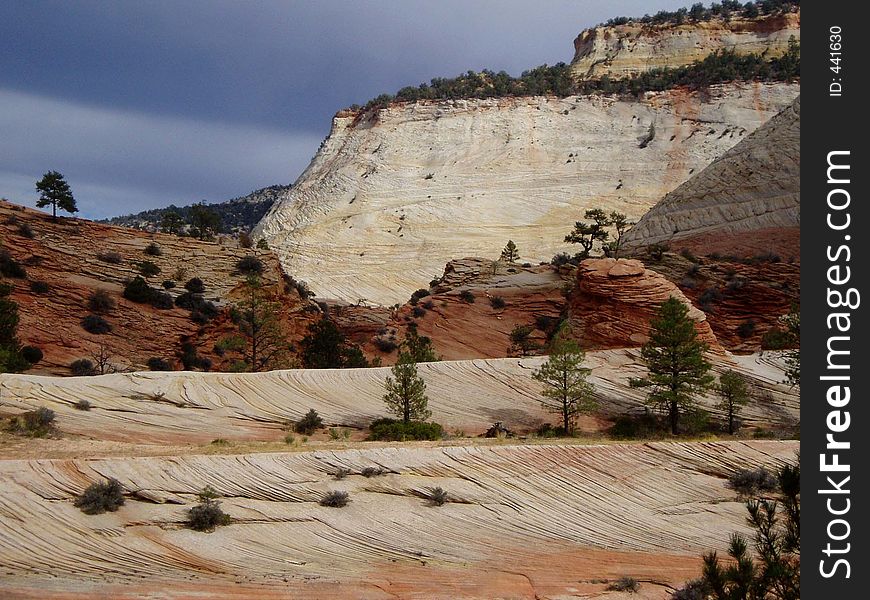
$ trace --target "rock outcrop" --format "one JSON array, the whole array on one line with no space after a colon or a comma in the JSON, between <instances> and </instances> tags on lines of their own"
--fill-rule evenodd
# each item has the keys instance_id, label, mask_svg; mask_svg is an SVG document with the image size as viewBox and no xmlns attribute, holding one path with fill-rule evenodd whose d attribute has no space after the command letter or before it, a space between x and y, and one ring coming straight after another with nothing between
<instances>
[{"instance_id":1,"label":"rock outcrop","mask_svg":"<svg viewBox=\"0 0 870 600\"><path fill-rule=\"evenodd\" d=\"M773 251L799 256L800 199L800 98L794 102L699 173L668 194L625 234L625 247L639 247L662 242L679 242L685 246L695 239L695 246L705 254L717 251L721 253L746 253L745 249Z\"/></svg>"},{"instance_id":2,"label":"rock outcrop","mask_svg":"<svg viewBox=\"0 0 870 600\"><path fill-rule=\"evenodd\" d=\"M614 78L620 78L655 68L687 65L704 58L716 50L731 49L740 54L755 53L769 57L781 55L787 50L790 37L800 40L800 12L749 19L738 17L726 21L720 18L694 23L653 25L636 22L613 26L600 26L584 30L574 41L575 53L571 69L577 77L585 79L608 75Z\"/></svg>"},{"instance_id":3,"label":"rock outcrop","mask_svg":"<svg viewBox=\"0 0 870 600\"><path fill-rule=\"evenodd\" d=\"M689 315L695 322L699 338L709 344L712 349L722 351L704 313L695 307L673 283L658 273L645 268L639 260L605 258L584 260L578 267L575 287L570 296L570 322L574 333L586 347L603 348L636 347L644 344L648 339L651 319L655 318L658 307L672 296L689 306Z\"/></svg>"},{"instance_id":4,"label":"rock outcrop","mask_svg":"<svg viewBox=\"0 0 870 600\"><path fill-rule=\"evenodd\" d=\"M508 239L516 241L523 261L537 262L569 248L561 240L585 209L596 207L622 211L636 221L657 201L793 101L799 90L796 84L756 83L717 85L701 94L680 90L649 94L641 101L623 101L606 97L537 97L446 101L396 105L378 111L337 114L329 137L290 191L276 203L254 232L267 238L288 272L309 282L319 297L388 305L400 303L438 274L448 261L459 256L497 256Z\"/></svg>"}]
</instances>

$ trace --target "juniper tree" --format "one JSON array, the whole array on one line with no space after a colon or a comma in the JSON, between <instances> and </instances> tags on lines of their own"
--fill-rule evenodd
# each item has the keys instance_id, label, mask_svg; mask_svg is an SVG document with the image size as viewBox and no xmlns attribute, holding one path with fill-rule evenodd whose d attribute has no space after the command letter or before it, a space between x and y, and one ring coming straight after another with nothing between
<instances>
[{"instance_id":1,"label":"juniper tree","mask_svg":"<svg viewBox=\"0 0 870 600\"><path fill-rule=\"evenodd\" d=\"M734 434L736 430L735 423L736 415L740 412L741 408L748 403L749 397L746 382L743 376L737 372L732 370L728 370L720 376L719 384L715 387L722 401L717 406L727 414L728 422L728 434Z\"/></svg>"},{"instance_id":2,"label":"juniper tree","mask_svg":"<svg viewBox=\"0 0 870 600\"><path fill-rule=\"evenodd\" d=\"M635 223L628 221L626 215L615 211L612 211L609 215L609 223L614 229L616 233L614 240L607 245L607 249L608 253L612 253L614 258L618 259L622 241L622 238L626 230Z\"/></svg>"},{"instance_id":3,"label":"juniper tree","mask_svg":"<svg viewBox=\"0 0 870 600\"><path fill-rule=\"evenodd\" d=\"M673 296L660 305L657 316L651 321L650 340L642 347L641 355L649 370L648 377L630 380L631 387L651 388L646 403L668 414L672 434L676 435L679 431L679 415L693 410L696 404L695 396L710 388L714 378L709 374L710 363L703 357L708 348L707 344L698 340L694 322L688 315L689 307Z\"/></svg>"},{"instance_id":4,"label":"juniper tree","mask_svg":"<svg viewBox=\"0 0 870 600\"><path fill-rule=\"evenodd\" d=\"M573 435L576 418L579 414L591 412L598 406L592 395L594 387L586 380L591 370L583 366L585 355L577 342L567 338L565 332L560 332L554 341L548 360L533 373L533 378L543 384L541 405L547 410L561 415L564 432L568 435Z\"/></svg>"},{"instance_id":5,"label":"juniper tree","mask_svg":"<svg viewBox=\"0 0 870 600\"><path fill-rule=\"evenodd\" d=\"M189 223L191 227L191 236L195 232L200 240L205 240L210 238L215 234L220 233L222 229L221 219L219 214L201 202L190 207L189 214Z\"/></svg>"},{"instance_id":6,"label":"juniper tree","mask_svg":"<svg viewBox=\"0 0 870 600\"><path fill-rule=\"evenodd\" d=\"M39 209L51 205L53 218L57 219L57 208L72 214L79 211L69 185L65 180L63 174L52 170L44 174L42 179L36 183L36 190L40 192L40 196L36 204Z\"/></svg>"}]
</instances>

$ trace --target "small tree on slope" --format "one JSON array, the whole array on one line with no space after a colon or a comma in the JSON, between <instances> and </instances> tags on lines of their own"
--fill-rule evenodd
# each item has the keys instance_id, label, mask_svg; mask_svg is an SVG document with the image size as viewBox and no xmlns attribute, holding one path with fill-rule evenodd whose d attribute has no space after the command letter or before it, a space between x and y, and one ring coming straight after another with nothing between
<instances>
[{"instance_id":1,"label":"small tree on slope","mask_svg":"<svg viewBox=\"0 0 870 600\"><path fill-rule=\"evenodd\" d=\"M427 409L428 399L425 393L426 385L423 379L418 375L416 362L411 362L411 357L404 353L400 352L398 362L391 369L392 377L388 376L385 381L385 392L384 400L389 410L405 423L413 421L424 421L430 417L432 413Z\"/></svg>"},{"instance_id":2,"label":"small tree on slope","mask_svg":"<svg viewBox=\"0 0 870 600\"><path fill-rule=\"evenodd\" d=\"M582 366L586 356L575 340L568 339L564 331L558 334L553 344L548 360L533 373L533 378L543 384L541 405L547 410L561 415L565 434L573 435L576 418L579 414L591 412L598 406L592 395L594 387L586 380L591 370Z\"/></svg>"},{"instance_id":3,"label":"small tree on slope","mask_svg":"<svg viewBox=\"0 0 870 600\"><path fill-rule=\"evenodd\" d=\"M749 396L745 380L737 371L729 370L722 374L716 389L721 399L718 407L726 413L728 420L728 434L734 434L736 430L735 423L736 415L740 412L741 408L748 403Z\"/></svg>"},{"instance_id":4,"label":"small tree on slope","mask_svg":"<svg viewBox=\"0 0 870 600\"><path fill-rule=\"evenodd\" d=\"M648 377L630 380L631 387L651 388L647 400L648 404L667 413L669 418L672 434L679 434L679 414L687 412L695 408L695 396L707 390L713 382L713 377L709 374L710 364L703 356L709 346L698 340L694 322L688 315L688 306L673 296L659 306L657 317L651 321L650 340L642 347L641 355L649 370Z\"/></svg>"}]
</instances>

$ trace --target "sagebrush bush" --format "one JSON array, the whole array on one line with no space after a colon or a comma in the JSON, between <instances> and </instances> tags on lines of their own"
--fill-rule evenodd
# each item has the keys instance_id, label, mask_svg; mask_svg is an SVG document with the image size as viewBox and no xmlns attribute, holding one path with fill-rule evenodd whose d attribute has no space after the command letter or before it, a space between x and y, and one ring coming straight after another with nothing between
<instances>
[{"instance_id":1,"label":"sagebrush bush","mask_svg":"<svg viewBox=\"0 0 870 600\"><path fill-rule=\"evenodd\" d=\"M169 371L173 370L169 362L165 359L158 357L152 357L148 359L146 365L150 371Z\"/></svg>"},{"instance_id":2,"label":"sagebrush bush","mask_svg":"<svg viewBox=\"0 0 870 600\"><path fill-rule=\"evenodd\" d=\"M69 368L74 376L89 376L94 374L95 370L93 362L88 359L79 359L71 363Z\"/></svg>"},{"instance_id":3,"label":"sagebrush bush","mask_svg":"<svg viewBox=\"0 0 870 600\"><path fill-rule=\"evenodd\" d=\"M34 239L35 235L31 227L28 223L22 223L18 225L18 232L20 236L30 239Z\"/></svg>"},{"instance_id":4,"label":"sagebrush bush","mask_svg":"<svg viewBox=\"0 0 870 600\"><path fill-rule=\"evenodd\" d=\"M342 480L350 474L349 470L345 468L338 468L333 474L334 478L337 480Z\"/></svg>"},{"instance_id":5,"label":"sagebrush bush","mask_svg":"<svg viewBox=\"0 0 870 600\"><path fill-rule=\"evenodd\" d=\"M295 425L294 429L297 433L309 435L324 425L322 419L315 409L310 409Z\"/></svg>"},{"instance_id":6,"label":"sagebrush bush","mask_svg":"<svg viewBox=\"0 0 870 600\"><path fill-rule=\"evenodd\" d=\"M112 331L112 327L105 319L98 315L94 314L89 314L84 317L81 322L82 328L89 333L99 335L110 333Z\"/></svg>"},{"instance_id":7,"label":"sagebrush bush","mask_svg":"<svg viewBox=\"0 0 870 600\"><path fill-rule=\"evenodd\" d=\"M421 306L414 306L412 310L412 313L413 317L418 318L425 316L426 312L425 308Z\"/></svg>"},{"instance_id":8,"label":"sagebrush bush","mask_svg":"<svg viewBox=\"0 0 870 600\"><path fill-rule=\"evenodd\" d=\"M440 487L436 487L429 490L428 495L428 499L432 505L437 506L441 506L445 504L448 500L448 496L447 492Z\"/></svg>"},{"instance_id":9,"label":"sagebrush bush","mask_svg":"<svg viewBox=\"0 0 870 600\"><path fill-rule=\"evenodd\" d=\"M610 591L616 591L633 593L637 593L639 589L639 583L634 577L624 576L612 582L605 588Z\"/></svg>"},{"instance_id":10,"label":"sagebrush bush","mask_svg":"<svg viewBox=\"0 0 870 600\"><path fill-rule=\"evenodd\" d=\"M332 491L324 495L319 502L320 506L333 507L345 507L349 501L349 494L344 491Z\"/></svg>"},{"instance_id":11,"label":"sagebrush bush","mask_svg":"<svg viewBox=\"0 0 870 600\"><path fill-rule=\"evenodd\" d=\"M475 295L469 290L463 290L459 295L461 299L465 302L470 304L475 302Z\"/></svg>"},{"instance_id":12,"label":"sagebrush bush","mask_svg":"<svg viewBox=\"0 0 870 600\"><path fill-rule=\"evenodd\" d=\"M151 303L155 296L156 290L150 287L146 281L141 276L137 276L126 283L123 293L123 297L133 302L142 304Z\"/></svg>"},{"instance_id":13,"label":"sagebrush bush","mask_svg":"<svg viewBox=\"0 0 870 600\"><path fill-rule=\"evenodd\" d=\"M88 400L84 399L80 399L73 404L73 407L78 410L85 411L89 411L92 406Z\"/></svg>"},{"instance_id":14,"label":"sagebrush bush","mask_svg":"<svg viewBox=\"0 0 870 600\"><path fill-rule=\"evenodd\" d=\"M623 415L616 418L613 425L608 432L609 436L616 439L642 439L660 436L662 429L662 425L659 419L650 413L636 416L628 415Z\"/></svg>"},{"instance_id":15,"label":"sagebrush bush","mask_svg":"<svg viewBox=\"0 0 870 600\"><path fill-rule=\"evenodd\" d=\"M409 301L411 305L416 305L421 298L429 296L430 294L429 290L421 288L412 293Z\"/></svg>"},{"instance_id":16,"label":"sagebrush bush","mask_svg":"<svg viewBox=\"0 0 870 600\"><path fill-rule=\"evenodd\" d=\"M93 483L85 489L83 493L75 499L74 505L86 514L91 515L101 514L107 512L116 512L118 508L124 504L123 487L116 479L111 478L101 482Z\"/></svg>"},{"instance_id":17,"label":"sagebrush bush","mask_svg":"<svg viewBox=\"0 0 870 600\"><path fill-rule=\"evenodd\" d=\"M247 256L242 258L237 262L236 267L238 272L245 275L256 274L261 274L264 270L264 264L260 259L254 256Z\"/></svg>"},{"instance_id":18,"label":"sagebrush bush","mask_svg":"<svg viewBox=\"0 0 870 600\"><path fill-rule=\"evenodd\" d=\"M38 363L42 360L44 356L42 350L35 346L29 345L21 348L21 355L23 359L32 365Z\"/></svg>"},{"instance_id":19,"label":"sagebrush bush","mask_svg":"<svg viewBox=\"0 0 870 600\"><path fill-rule=\"evenodd\" d=\"M387 418L383 418L372 422L370 429L369 440L396 441L423 440L438 440L443 438L443 428L439 423L419 422L414 421L407 423Z\"/></svg>"},{"instance_id":20,"label":"sagebrush bush","mask_svg":"<svg viewBox=\"0 0 870 600\"><path fill-rule=\"evenodd\" d=\"M380 467L370 466L362 469L360 473L364 477L368 478L386 475L386 474L390 472Z\"/></svg>"},{"instance_id":21,"label":"sagebrush bush","mask_svg":"<svg viewBox=\"0 0 870 600\"><path fill-rule=\"evenodd\" d=\"M123 262L123 258L121 254L117 252L103 252L97 254L96 257L99 260L111 264L120 264Z\"/></svg>"},{"instance_id":22,"label":"sagebrush bush","mask_svg":"<svg viewBox=\"0 0 870 600\"><path fill-rule=\"evenodd\" d=\"M497 309L502 309L506 307L506 302L504 298L500 296L494 296L490 298L490 304L492 308Z\"/></svg>"},{"instance_id":23,"label":"sagebrush bush","mask_svg":"<svg viewBox=\"0 0 870 600\"><path fill-rule=\"evenodd\" d=\"M16 434L32 437L43 437L54 431L55 412L45 407L39 407L38 409L25 412L10 418L10 431Z\"/></svg>"},{"instance_id":24,"label":"sagebrush bush","mask_svg":"<svg viewBox=\"0 0 870 600\"><path fill-rule=\"evenodd\" d=\"M161 256L163 253L161 248L157 243L152 242L146 246L144 251L146 255L153 256Z\"/></svg>"},{"instance_id":25,"label":"sagebrush bush","mask_svg":"<svg viewBox=\"0 0 870 600\"><path fill-rule=\"evenodd\" d=\"M99 289L91 293L88 299L88 309L94 313L104 314L113 310L116 305L115 301L107 290Z\"/></svg>"},{"instance_id":26,"label":"sagebrush bush","mask_svg":"<svg viewBox=\"0 0 870 600\"><path fill-rule=\"evenodd\" d=\"M728 480L728 486L742 496L749 497L777 491L778 483L776 476L765 468L761 467L756 469L741 469L732 474Z\"/></svg>"}]
</instances>

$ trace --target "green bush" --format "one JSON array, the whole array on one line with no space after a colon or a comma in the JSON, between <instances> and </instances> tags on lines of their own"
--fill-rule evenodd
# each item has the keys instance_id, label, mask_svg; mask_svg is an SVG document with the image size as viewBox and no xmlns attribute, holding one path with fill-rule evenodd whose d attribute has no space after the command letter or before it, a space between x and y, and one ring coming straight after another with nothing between
<instances>
[{"instance_id":1,"label":"green bush","mask_svg":"<svg viewBox=\"0 0 870 600\"><path fill-rule=\"evenodd\" d=\"M425 297L430 296L429 290L421 288L415 291L411 296L409 301L411 305L416 305L421 298Z\"/></svg>"},{"instance_id":2,"label":"green bush","mask_svg":"<svg viewBox=\"0 0 870 600\"><path fill-rule=\"evenodd\" d=\"M220 504L217 500L217 493L210 487L205 487L199 495L200 503L188 510L187 519L187 524L191 529L202 532L211 532L219 526L229 525L231 521L231 517L220 508Z\"/></svg>"},{"instance_id":3,"label":"green bush","mask_svg":"<svg viewBox=\"0 0 870 600\"><path fill-rule=\"evenodd\" d=\"M43 437L54 431L55 412L45 407L41 407L35 410L28 411L16 416L10 418L9 428L11 432L20 435L25 435L31 437Z\"/></svg>"},{"instance_id":4,"label":"green bush","mask_svg":"<svg viewBox=\"0 0 870 600\"><path fill-rule=\"evenodd\" d=\"M443 428L439 423L421 422L411 422L407 423L387 418L374 420L370 426L369 440L394 441L427 440L440 440L443 436Z\"/></svg>"},{"instance_id":5,"label":"green bush","mask_svg":"<svg viewBox=\"0 0 870 600\"><path fill-rule=\"evenodd\" d=\"M315 409L310 409L295 425L294 429L298 433L307 435L311 435L316 430L323 426L322 418L320 417Z\"/></svg>"},{"instance_id":6,"label":"green bush","mask_svg":"<svg viewBox=\"0 0 870 600\"><path fill-rule=\"evenodd\" d=\"M778 488L778 481L776 475L772 473L763 467L755 469L741 469L732 474L728 480L728 486L742 496L747 497L766 494L776 491Z\"/></svg>"},{"instance_id":7,"label":"green bush","mask_svg":"<svg viewBox=\"0 0 870 600\"><path fill-rule=\"evenodd\" d=\"M38 363L42 360L44 356L42 350L35 346L28 345L21 348L21 355L23 359L32 365Z\"/></svg>"},{"instance_id":8,"label":"green bush","mask_svg":"<svg viewBox=\"0 0 870 600\"><path fill-rule=\"evenodd\" d=\"M112 326L104 319L100 315L91 314L84 317L81 322L81 326L86 331L93 334L100 335L110 333L112 330Z\"/></svg>"},{"instance_id":9,"label":"green bush","mask_svg":"<svg viewBox=\"0 0 870 600\"><path fill-rule=\"evenodd\" d=\"M363 476L367 478L376 477L385 475L390 472L380 467L369 466L362 469L360 473Z\"/></svg>"},{"instance_id":10,"label":"green bush","mask_svg":"<svg viewBox=\"0 0 870 600\"><path fill-rule=\"evenodd\" d=\"M767 350L780 350L788 348L792 343L792 336L785 330L775 327L770 329L762 336L761 345L762 349Z\"/></svg>"},{"instance_id":11,"label":"green bush","mask_svg":"<svg viewBox=\"0 0 870 600\"><path fill-rule=\"evenodd\" d=\"M175 281L171 280L164 280L162 284L162 287L167 290L172 289L174 289L177 285Z\"/></svg>"},{"instance_id":12,"label":"green bush","mask_svg":"<svg viewBox=\"0 0 870 600\"><path fill-rule=\"evenodd\" d=\"M657 417L648 413L636 416L628 415L623 415L616 418L613 425L608 432L610 437L616 439L644 439L652 437L658 437L661 435L662 425Z\"/></svg>"},{"instance_id":13,"label":"green bush","mask_svg":"<svg viewBox=\"0 0 870 600\"><path fill-rule=\"evenodd\" d=\"M101 514L107 512L116 512L118 508L124 504L123 488L120 483L115 479L108 479L103 482L94 483L84 490L82 494L76 498L74 505L82 510L85 514L92 515Z\"/></svg>"},{"instance_id":14,"label":"green bush","mask_svg":"<svg viewBox=\"0 0 870 600\"><path fill-rule=\"evenodd\" d=\"M492 308L497 309L502 309L506 307L506 302L504 298L500 296L494 296L490 298L490 304Z\"/></svg>"},{"instance_id":15,"label":"green bush","mask_svg":"<svg viewBox=\"0 0 870 600\"><path fill-rule=\"evenodd\" d=\"M30 239L34 239L35 235L31 227L28 223L22 223L18 225L18 232L20 236Z\"/></svg>"},{"instance_id":16,"label":"green bush","mask_svg":"<svg viewBox=\"0 0 870 600\"><path fill-rule=\"evenodd\" d=\"M148 304L153 300L156 290L150 287L146 281L141 276L137 276L126 283L123 293L123 297L135 303Z\"/></svg>"},{"instance_id":17,"label":"green bush","mask_svg":"<svg viewBox=\"0 0 870 600\"><path fill-rule=\"evenodd\" d=\"M342 507L346 506L349 500L349 494L344 491L332 491L324 495L319 502L320 506L333 507Z\"/></svg>"},{"instance_id":18,"label":"green bush","mask_svg":"<svg viewBox=\"0 0 870 600\"><path fill-rule=\"evenodd\" d=\"M85 399L80 399L73 404L73 407L77 410L85 411L89 411L92 407L91 403Z\"/></svg>"},{"instance_id":19,"label":"green bush","mask_svg":"<svg viewBox=\"0 0 870 600\"><path fill-rule=\"evenodd\" d=\"M748 319L741 323L737 328L737 332L738 336L742 339L746 339L751 337L755 333L756 327L756 322L752 319Z\"/></svg>"},{"instance_id":20,"label":"green bush","mask_svg":"<svg viewBox=\"0 0 870 600\"><path fill-rule=\"evenodd\" d=\"M473 293L469 290L463 290L460 294L460 298L465 302L470 304L475 302L475 297Z\"/></svg>"}]
</instances>

